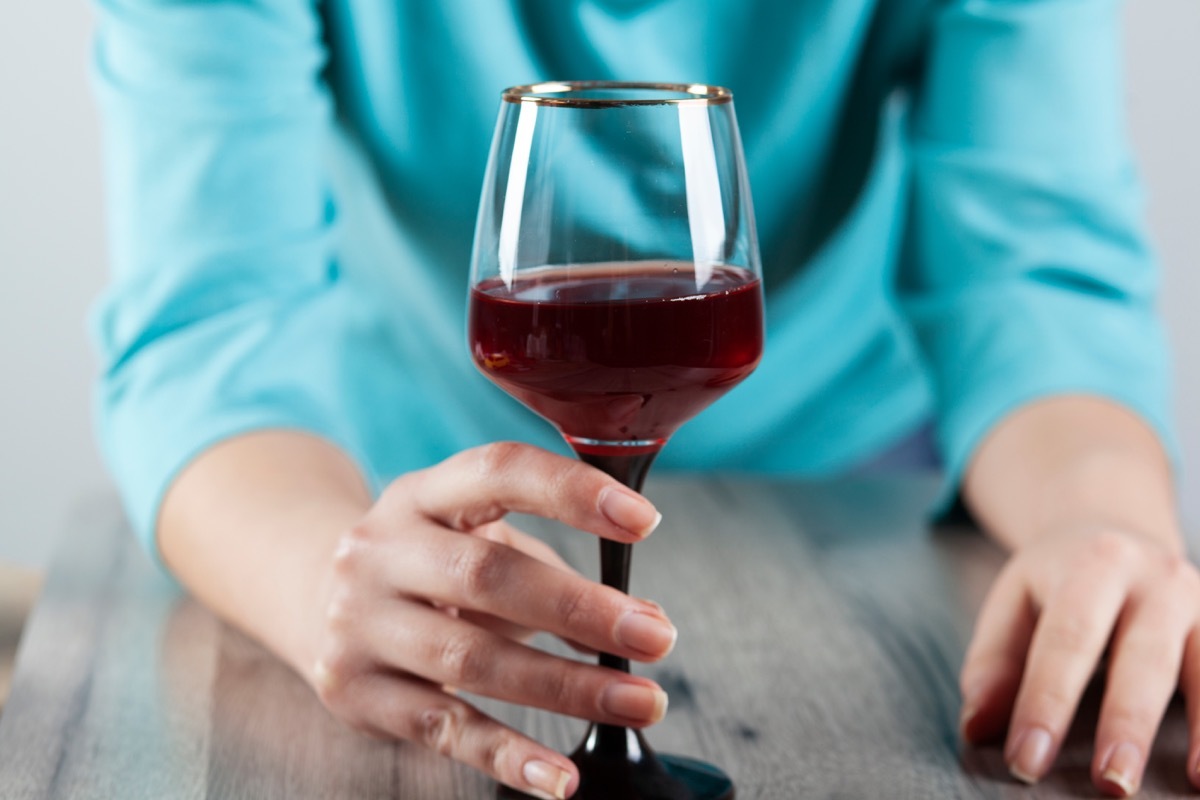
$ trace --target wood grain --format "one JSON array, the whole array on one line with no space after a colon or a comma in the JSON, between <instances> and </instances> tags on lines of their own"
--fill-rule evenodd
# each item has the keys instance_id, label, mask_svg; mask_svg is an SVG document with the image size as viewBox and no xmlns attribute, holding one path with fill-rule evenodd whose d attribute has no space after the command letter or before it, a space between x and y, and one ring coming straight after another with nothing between
<instances>
[{"instance_id":1,"label":"wood grain","mask_svg":"<svg viewBox=\"0 0 1200 800\"><path fill-rule=\"evenodd\" d=\"M671 712L649 735L656 748L705 758L725 767L736 779L741 800L813 798L1094 798L1087 769L1097 703L1093 691L1054 774L1034 790L1010 781L997 748L962 749L955 736L959 702L956 677L973 614L1003 557L989 542L969 530L932 531L922 522L935 488L933 480L887 478L819 485L708 479L652 479L648 492L666 516L660 531L635 550L633 592L661 601L682 631L677 650L662 664L642 669L671 693ZM384 798L407 800L491 798L494 788L486 778L412 746L368 740L338 725L280 662L198 606L152 568L129 534L113 500L88 507L75 524L49 576L19 653L12 695L0 723L0 797L15 800L51 798L289 798ZM1177 703L1169 713L1140 798L1191 797L1185 778L1186 725ZM488 711L562 749L574 747L584 723L477 699ZM594 539L541 520L519 519L520 525L552 542L584 574L596 574Z\"/></svg>"}]
</instances>

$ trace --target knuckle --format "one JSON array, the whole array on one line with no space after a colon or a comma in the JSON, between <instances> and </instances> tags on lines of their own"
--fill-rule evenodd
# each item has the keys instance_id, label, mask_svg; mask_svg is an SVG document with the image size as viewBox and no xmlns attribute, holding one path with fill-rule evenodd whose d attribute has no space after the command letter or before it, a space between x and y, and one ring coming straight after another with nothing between
<instances>
[{"instance_id":1,"label":"knuckle","mask_svg":"<svg viewBox=\"0 0 1200 800\"><path fill-rule=\"evenodd\" d=\"M594 468L577 461L569 461L561 467L549 471L545 484L548 496L554 498L569 498L579 493L582 487L591 487L596 483L595 478L599 476L598 471Z\"/></svg>"},{"instance_id":2,"label":"knuckle","mask_svg":"<svg viewBox=\"0 0 1200 800\"><path fill-rule=\"evenodd\" d=\"M1035 720L1054 733L1063 728L1063 720L1069 720L1074 709L1075 699L1065 687L1055 684L1036 687L1030 691L1024 705L1027 710L1026 718Z\"/></svg>"},{"instance_id":3,"label":"knuckle","mask_svg":"<svg viewBox=\"0 0 1200 800\"><path fill-rule=\"evenodd\" d=\"M1177 594L1181 596L1195 596L1200 588L1200 578L1193 564L1183 555L1171 553L1164 555L1162 564L1163 582L1173 594Z\"/></svg>"},{"instance_id":4,"label":"knuckle","mask_svg":"<svg viewBox=\"0 0 1200 800\"><path fill-rule=\"evenodd\" d=\"M481 476L487 479L505 475L513 470L525 451L526 446L515 442L506 442L489 443L476 449L476 467Z\"/></svg>"},{"instance_id":5,"label":"knuckle","mask_svg":"<svg viewBox=\"0 0 1200 800\"><path fill-rule=\"evenodd\" d=\"M1145 738L1154 730L1157 721L1151 712L1146 709L1122 705L1105 711L1102 724L1107 730L1120 733L1121 738L1131 738L1136 741Z\"/></svg>"},{"instance_id":6,"label":"knuckle","mask_svg":"<svg viewBox=\"0 0 1200 800\"><path fill-rule=\"evenodd\" d=\"M508 561L507 554L499 547L490 543L465 538L462 547L458 548L450 557L449 573L468 599L479 600L492 596L504 582Z\"/></svg>"},{"instance_id":7,"label":"knuckle","mask_svg":"<svg viewBox=\"0 0 1200 800\"><path fill-rule=\"evenodd\" d=\"M553 708L566 712L579 707L577 686L573 679L574 671L569 665L564 664L548 671L540 684L547 704Z\"/></svg>"},{"instance_id":8,"label":"knuckle","mask_svg":"<svg viewBox=\"0 0 1200 800\"><path fill-rule=\"evenodd\" d=\"M490 671L490 658L486 648L480 642L477 633L459 633L447 637L439 644L436 658L443 671L448 683L462 687L479 685L486 679Z\"/></svg>"},{"instance_id":9,"label":"knuckle","mask_svg":"<svg viewBox=\"0 0 1200 800\"><path fill-rule=\"evenodd\" d=\"M335 575L345 578L357 574L363 564L365 551L369 550L374 536L367 524L358 524L348 529L338 537L332 560L332 567Z\"/></svg>"},{"instance_id":10,"label":"knuckle","mask_svg":"<svg viewBox=\"0 0 1200 800\"><path fill-rule=\"evenodd\" d=\"M339 634L344 633L358 617L355 598L355 594L349 586L340 586L334 590L325 608L325 618L326 630Z\"/></svg>"},{"instance_id":11,"label":"knuckle","mask_svg":"<svg viewBox=\"0 0 1200 800\"><path fill-rule=\"evenodd\" d=\"M1093 562L1105 567L1113 568L1127 565L1136 559L1140 549L1137 542L1127 535L1115 531L1105 530L1092 535L1089 540L1087 552L1089 557Z\"/></svg>"},{"instance_id":12,"label":"knuckle","mask_svg":"<svg viewBox=\"0 0 1200 800\"><path fill-rule=\"evenodd\" d=\"M1159 635L1148 635L1144 634L1127 634L1120 643L1123 649L1127 648L1142 664L1146 665L1145 673L1152 674L1161 669L1169 669L1169 665L1178 663L1180 657L1179 648L1175 640Z\"/></svg>"},{"instance_id":13,"label":"knuckle","mask_svg":"<svg viewBox=\"0 0 1200 800\"><path fill-rule=\"evenodd\" d=\"M579 631L587 627L593 616L591 597L591 586L584 585L570 587L563 591L557 599L555 606L555 613L565 631Z\"/></svg>"},{"instance_id":14,"label":"knuckle","mask_svg":"<svg viewBox=\"0 0 1200 800\"><path fill-rule=\"evenodd\" d=\"M507 768L510 757L515 748L516 738L513 734L507 731L501 730L492 736L485 745L480 766L495 776L502 776L510 774L514 771Z\"/></svg>"},{"instance_id":15,"label":"knuckle","mask_svg":"<svg viewBox=\"0 0 1200 800\"><path fill-rule=\"evenodd\" d=\"M1091 626L1085 621L1077 617L1072 617L1059 620L1049 626L1046 632L1046 637L1050 646L1056 650L1071 655L1078 655L1084 653L1090 648L1092 640L1092 633Z\"/></svg>"},{"instance_id":16,"label":"knuckle","mask_svg":"<svg viewBox=\"0 0 1200 800\"><path fill-rule=\"evenodd\" d=\"M444 756L453 756L458 750L467 722L464 711L457 707L434 707L419 712L413 722L413 740Z\"/></svg>"},{"instance_id":17,"label":"knuckle","mask_svg":"<svg viewBox=\"0 0 1200 800\"><path fill-rule=\"evenodd\" d=\"M327 640L322 651L322 655L314 670L313 683L318 697L323 705L331 709L339 709L345 704L349 686L354 678L356 667L356 659L353 650L343 638L331 635Z\"/></svg>"}]
</instances>

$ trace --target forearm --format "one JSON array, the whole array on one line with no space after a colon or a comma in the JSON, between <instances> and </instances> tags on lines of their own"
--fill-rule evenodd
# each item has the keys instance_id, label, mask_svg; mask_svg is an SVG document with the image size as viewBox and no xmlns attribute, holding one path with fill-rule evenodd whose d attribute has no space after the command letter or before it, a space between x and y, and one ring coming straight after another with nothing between
<instances>
[{"instance_id":1,"label":"forearm","mask_svg":"<svg viewBox=\"0 0 1200 800\"><path fill-rule=\"evenodd\" d=\"M315 658L312 620L321 619L323 575L339 535L362 518L372 501L356 465L336 447L316 437L293 431L266 431L233 438L206 451L182 472L164 498L157 534L159 547L167 566L189 591L217 613L262 642L304 675Z\"/></svg>"},{"instance_id":2,"label":"forearm","mask_svg":"<svg viewBox=\"0 0 1200 800\"><path fill-rule=\"evenodd\" d=\"M962 496L983 527L1009 549L1016 549L1046 532L1081 526L1107 527L1155 538L1174 551L1182 551L1183 543L1177 516L1170 464L1156 435L1139 417L1122 407L1101 398L1081 395L1049 398L1021 408L1002 422L981 444L964 477Z\"/></svg>"}]
</instances>

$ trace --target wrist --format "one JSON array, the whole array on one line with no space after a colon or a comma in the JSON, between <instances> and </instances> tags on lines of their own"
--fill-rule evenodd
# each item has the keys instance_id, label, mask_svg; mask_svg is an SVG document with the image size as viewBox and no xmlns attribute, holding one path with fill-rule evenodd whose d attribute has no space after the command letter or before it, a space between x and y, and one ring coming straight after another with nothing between
<instances>
[{"instance_id":1,"label":"wrist","mask_svg":"<svg viewBox=\"0 0 1200 800\"><path fill-rule=\"evenodd\" d=\"M1125 531L1156 542L1174 552L1183 552L1183 539L1176 511L1173 480L1168 459L1153 432L1133 413L1098 398L1066 397L1044 400L1014 412L980 446L963 480L964 498L984 528L1009 549L1019 549L1029 541L1067 529Z\"/></svg>"},{"instance_id":2,"label":"wrist","mask_svg":"<svg viewBox=\"0 0 1200 800\"><path fill-rule=\"evenodd\" d=\"M230 439L201 454L179 477L165 498L158 539L169 568L193 595L221 617L259 641L309 680L324 618L327 578L338 538L364 516L372 502L353 462L331 445L315 437L288 431L263 431Z\"/></svg>"},{"instance_id":3,"label":"wrist","mask_svg":"<svg viewBox=\"0 0 1200 800\"><path fill-rule=\"evenodd\" d=\"M1027 531L1011 533L1013 539L1036 538L1065 530L1119 531L1152 541L1176 553L1184 552L1184 540L1174 505L1174 495L1169 474L1158 462L1147 462L1130 453L1113 449L1095 448L1063 463L1041 483L1034 497L1030 498L1030 523Z\"/></svg>"}]
</instances>

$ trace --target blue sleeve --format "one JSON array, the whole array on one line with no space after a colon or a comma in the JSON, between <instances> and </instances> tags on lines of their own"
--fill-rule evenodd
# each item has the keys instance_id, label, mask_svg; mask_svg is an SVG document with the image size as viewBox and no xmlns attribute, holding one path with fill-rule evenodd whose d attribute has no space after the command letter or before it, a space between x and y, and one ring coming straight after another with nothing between
<instances>
[{"instance_id":1,"label":"blue sleeve","mask_svg":"<svg viewBox=\"0 0 1200 800\"><path fill-rule=\"evenodd\" d=\"M94 71L103 115L113 277L93 316L93 335L102 361L96 408L102 449L124 497L134 528L153 554L157 513L163 493L179 470L203 449L238 432L266 428L296 428L326 438L357 458L360 448L345 397L346 374L376 331L339 276L334 247L334 206L321 161L331 129L331 103L321 77L325 55L315 3L299 0L217 1L100 0Z\"/></svg>"},{"instance_id":2,"label":"blue sleeve","mask_svg":"<svg viewBox=\"0 0 1200 800\"><path fill-rule=\"evenodd\" d=\"M1168 360L1161 323L1156 315L1157 267L1143 223L1143 200L1125 136L1120 52L1119 5L1115 0L961 0L942 7L934 21L924 79L917 91L911 129L912 194L905 255L898 276L898 295L929 368L938 401L938 440L947 469L947 501L976 447L998 421L1024 403L1054 394L1083 393L1102 396L1132 409L1156 430L1170 452L1176 452L1168 408Z\"/></svg>"}]
</instances>

